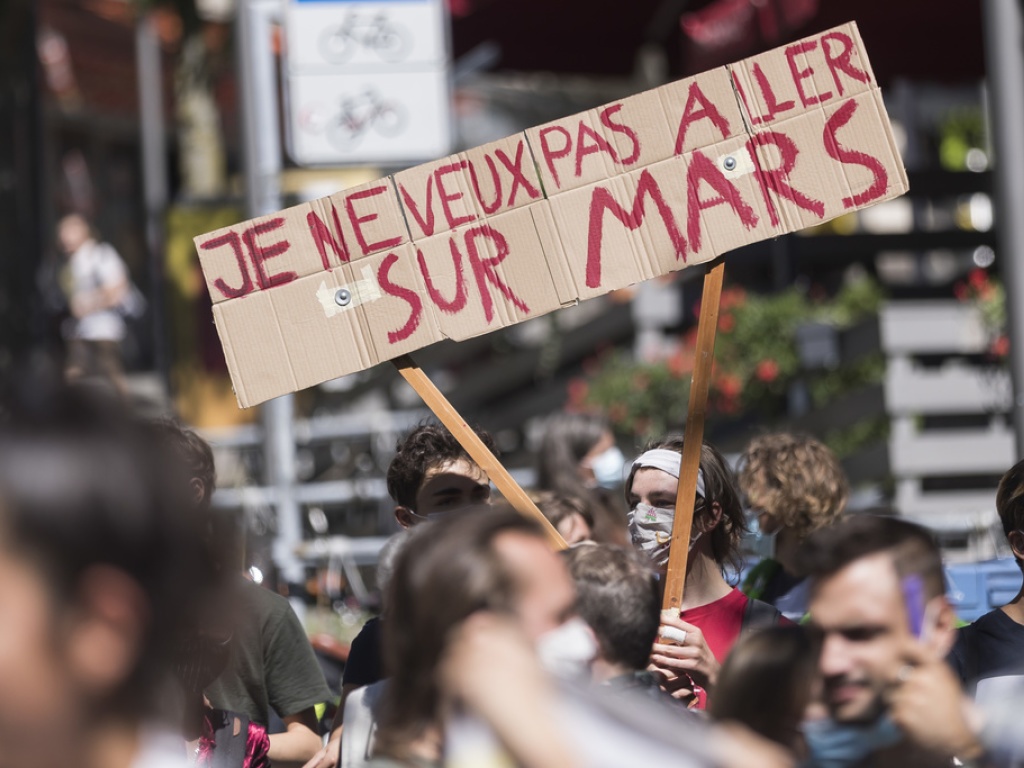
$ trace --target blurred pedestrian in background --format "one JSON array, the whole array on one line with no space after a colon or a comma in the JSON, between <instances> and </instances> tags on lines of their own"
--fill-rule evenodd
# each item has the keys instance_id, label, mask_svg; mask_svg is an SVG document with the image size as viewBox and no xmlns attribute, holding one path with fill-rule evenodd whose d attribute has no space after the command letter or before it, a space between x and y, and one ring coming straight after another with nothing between
<instances>
[{"instance_id":1,"label":"blurred pedestrian in background","mask_svg":"<svg viewBox=\"0 0 1024 768\"><path fill-rule=\"evenodd\" d=\"M10 378L0 406L0 766L14 768L173 768L186 765L184 743L180 734L181 712L167 695L180 632L191 624L212 580L194 507L182 496L184 468L112 404L96 401L97 392L66 388L55 371Z\"/></svg>"},{"instance_id":2,"label":"blurred pedestrian in background","mask_svg":"<svg viewBox=\"0 0 1024 768\"><path fill-rule=\"evenodd\" d=\"M844 510L848 496L848 484L837 457L829 448L811 436L773 432L753 439L741 456L739 481L751 513L756 516L762 560L749 572L741 587L747 595L775 606L789 619L800 622L807 610L809 583L798 570L796 553L804 539L811 533L835 522Z\"/></svg>"},{"instance_id":3,"label":"blurred pedestrian in background","mask_svg":"<svg viewBox=\"0 0 1024 768\"><path fill-rule=\"evenodd\" d=\"M628 541L617 493L622 485L626 462L606 421L597 415L581 413L558 413L548 418L537 456L537 490L550 491L581 500L590 512L594 521L592 534L595 541L625 545Z\"/></svg>"},{"instance_id":4,"label":"blurred pedestrian in background","mask_svg":"<svg viewBox=\"0 0 1024 768\"><path fill-rule=\"evenodd\" d=\"M85 378L106 379L122 397L125 393L121 345L126 335L126 324L122 313L134 294L126 265L112 245L99 242L91 224L80 214L73 213L61 218L57 228L58 241L67 258L66 270L62 281L72 317L63 331L67 345L66 376L73 381Z\"/></svg>"}]
</instances>

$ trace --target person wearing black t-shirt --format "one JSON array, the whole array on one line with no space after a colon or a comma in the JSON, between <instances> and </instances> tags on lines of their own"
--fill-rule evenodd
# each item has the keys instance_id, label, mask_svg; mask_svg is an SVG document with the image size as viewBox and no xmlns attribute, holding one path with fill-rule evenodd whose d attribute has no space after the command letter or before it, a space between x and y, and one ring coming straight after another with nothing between
<instances>
[{"instance_id":1,"label":"person wearing black t-shirt","mask_svg":"<svg viewBox=\"0 0 1024 768\"><path fill-rule=\"evenodd\" d=\"M1007 604L984 615L971 625L961 628L948 660L978 704L983 704L990 693L1006 682L1005 678L1024 677L1024 586L1016 597ZM1024 570L1024 461L1020 461L1001 478L997 493L996 504L1005 533L1019 566Z\"/></svg>"},{"instance_id":2,"label":"person wearing black t-shirt","mask_svg":"<svg viewBox=\"0 0 1024 768\"><path fill-rule=\"evenodd\" d=\"M397 452L387 471L388 493L396 503L395 519L404 531L424 521L471 507L487 507L490 503L490 483L486 474L471 458L446 428L437 424L425 424L416 428L397 445ZM343 675L341 702L334 718L328 743L304 768L334 768L338 763L346 697L355 689L373 684L384 678L381 651L382 618L378 617L367 622L352 643ZM388 564L397 554L403 534L399 533L382 549L378 571L378 586L383 586L387 579ZM489 434L476 430L483 443L497 456L497 451Z\"/></svg>"}]
</instances>

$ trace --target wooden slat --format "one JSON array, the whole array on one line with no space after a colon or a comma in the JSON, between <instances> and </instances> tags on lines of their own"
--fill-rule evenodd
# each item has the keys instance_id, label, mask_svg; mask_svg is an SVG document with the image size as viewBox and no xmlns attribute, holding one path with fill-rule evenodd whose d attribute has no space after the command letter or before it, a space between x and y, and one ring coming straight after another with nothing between
<instances>
[{"instance_id":1,"label":"wooden slat","mask_svg":"<svg viewBox=\"0 0 1024 768\"><path fill-rule=\"evenodd\" d=\"M708 396L725 263L720 261L708 268L705 276L698 328L695 363L689 399L679 480L677 491L672 537L662 609L679 609L682 602L685 580L697 482Z\"/></svg>"}]
</instances>

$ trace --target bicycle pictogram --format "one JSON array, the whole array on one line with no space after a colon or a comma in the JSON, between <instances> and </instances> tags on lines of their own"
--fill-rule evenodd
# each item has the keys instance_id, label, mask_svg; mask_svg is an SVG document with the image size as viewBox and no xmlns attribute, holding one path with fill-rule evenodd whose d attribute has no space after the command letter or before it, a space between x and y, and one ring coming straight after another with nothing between
<instances>
[{"instance_id":1,"label":"bicycle pictogram","mask_svg":"<svg viewBox=\"0 0 1024 768\"><path fill-rule=\"evenodd\" d=\"M307 132L315 135L324 134L330 143L338 150L347 151L354 149L371 129L384 138L392 138L401 134L407 124L407 111L399 102L384 98L374 87L368 87L361 92L341 96L336 111L322 105L316 105L305 110L300 120L301 127Z\"/></svg>"},{"instance_id":2,"label":"bicycle pictogram","mask_svg":"<svg viewBox=\"0 0 1024 768\"><path fill-rule=\"evenodd\" d=\"M341 24L326 28L320 36L319 44L320 52L328 62L336 64L346 63L359 49L371 51L385 62L399 62L408 54L412 42L409 32L401 25L389 20L385 11L372 14L348 12Z\"/></svg>"}]
</instances>

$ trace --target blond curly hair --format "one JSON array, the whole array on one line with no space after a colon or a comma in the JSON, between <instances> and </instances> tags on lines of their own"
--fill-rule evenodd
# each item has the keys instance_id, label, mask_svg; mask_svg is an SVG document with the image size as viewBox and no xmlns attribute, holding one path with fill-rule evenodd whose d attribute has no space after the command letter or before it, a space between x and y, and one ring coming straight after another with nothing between
<instances>
[{"instance_id":1,"label":"blond curly hair","mask_svg":"<svg viewBox=\"0 0 1024 768\"><path fill-rule=\"evenodd\" d=\"M786 433L772 433L753 438L741 458L740 485L751 507L776 519L781 526L793 530L801 539L813 532L834 522L844 510L848 496L847 480L836 456L828 447L811 436Z\"/></svg>"}]
</instances>

